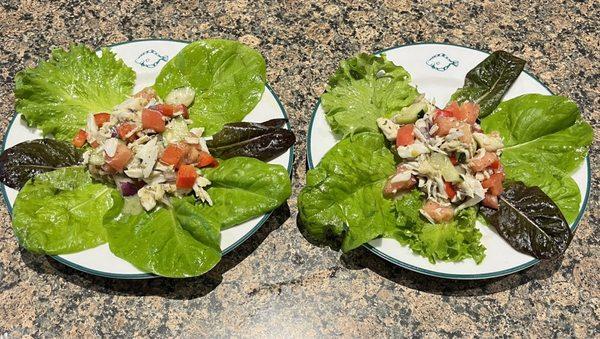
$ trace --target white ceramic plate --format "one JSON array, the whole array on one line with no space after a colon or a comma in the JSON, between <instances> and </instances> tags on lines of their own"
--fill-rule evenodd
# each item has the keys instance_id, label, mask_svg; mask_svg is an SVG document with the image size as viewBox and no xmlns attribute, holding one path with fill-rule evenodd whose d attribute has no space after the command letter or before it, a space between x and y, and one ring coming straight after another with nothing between
<instances>
[{"instance_id":1,"label":"white ceramic plate","mask_svg":"<svg viewBox=\"0 0 600 339\"><path fill-rule=\"evenodd\" d=\"M129 42L108 46L114 53L136 72L137 77L134 92L153 84L162 67L184 47L188 44L187 42L167 40L143 40ZM109 251L108 243L97 247L72 254L53 256L53 258L66 265L87 273L113 278L126 279L133 279L150 278L156 276L139 270L129 263L117 257ZM223 255L231 251L242 243L260 228L270 215L269 213L221 232L221 247ZM264 93L260 101L254 109L245 117L244 121L260 122L276 118L287 118L287 114L271 87L267 85ZM11 122L4 138L3 150L24 141L41 138L41 131L27 127L25 123L17 113ZM284 165L291 175L293 159L293 147L269 163ZM7 205L11 213L18 191L0 184ZM288 122L287 128L291 129Z\"/></svg>"},{"instance_id":2,"label":"white ceramic plate","mask_svg":"<svg viewBox=\"0 0 600 339\"><path fill-rule=\"evenodd\" d=\"M432 265L426 258L415 254L406 246L402 246L393 239L383 238L373 240L365 245L368 249L383 258L402 267L425 274L443 278L458 279L480 279L496 277L516 272L536 264L539 260L515 250L496 233L493 228L478 223L477 226L483 234L481 242L487 248L485 260L478 265L471 259L456 263L442 261ZM434 44L428 43L400 46L379 52L384 54L393 62L404 67L410 74L420 93L424 93L429 100L434 100L437 105L443 107L457 88L462 87L466 73L490 54L466 47L444 44ZM329 128L321 104L317 101L308 132L307 160L310 169L318 164L327 151L339 141ZM528 93L552 94L549 89L529 73L523 72L503 99L505 100ZM571 227L574 232L583 214L590 189L590 168L588 159L572 176L579 186L582 198L579 215Z\"/></svg>"}]
</instances>

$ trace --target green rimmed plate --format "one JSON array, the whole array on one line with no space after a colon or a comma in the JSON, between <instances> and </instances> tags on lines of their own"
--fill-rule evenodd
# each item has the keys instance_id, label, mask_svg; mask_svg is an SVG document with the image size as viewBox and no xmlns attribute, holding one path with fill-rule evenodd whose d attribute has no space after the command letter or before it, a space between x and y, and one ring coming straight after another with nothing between
<instances>
[{"instance_id":1,"label":"green rimmed plate","mask_svg":"<svg viewBox=\"0 0 600 339\"><path fill-rule=\"evenodd\" d=\"M483 279L507 275L524 269L536 264L539 260L515 250L496 233L493 228L478 223L477 226L483 234L482 243L487 248L485 261L478 265L473 260L466 260L458 263L446 262L431 263L425 258L415 254L408 248L391 239L382 238L373 240L364 245L371 251L383 258L399 266L421 273L442 278L457 279ZM439 106L444 106L454 91L463 85L465 74L489 55L485 52L466 47L446 44L425 43L394 47L377 53L383 53L394 63L402 66L411 74L414 84L429 100L433 100ZM332 132L325 118L324 111L318 101L314 109L308 132L307 153L307 160L309 168L316 166L328 150L332 148L339 140ZM550 90L529 73L523 72L507 94L504 100L528 93L552 94ZM584 213L590 190L590 172L589 157L572 176L579 186L582 200L579 213L571 228L575 230Z\"/></svg>"},{"instance_id":2,"label":"green rimmed plate","mask_svg":"<svg viewBox=\"0 0 600 339\"><path fill-rule=\"evenodd\" d=\"M168 40L139 40L108 46L114 53L136 72L136 82L134 91L144 88L153 84L155 79L166 62L175 56L189 42ZM66 265L87 273L111 278L126 279L138 279L155 277L155 275L140 271L129 263L117 257L110 252L108 244L76 253L52 257L58 261ZM270 213L261 216L221 232L221 247L223 255L230 252L246 240L261 227L268 218ZM260 101L254 109L245 117L244 121L264 121L276 118L287 118L287 115L277 96L268 84ZM24 141L41 138L41 131L28 127L17 113L13 118L4 137L3 150ZM269 163L284 165L291 175L293 156L293 147ZM8 208L11 213L18 191L0 184ZM288 123L287 128L291 129Z\"/></svg>"}]
</instances>

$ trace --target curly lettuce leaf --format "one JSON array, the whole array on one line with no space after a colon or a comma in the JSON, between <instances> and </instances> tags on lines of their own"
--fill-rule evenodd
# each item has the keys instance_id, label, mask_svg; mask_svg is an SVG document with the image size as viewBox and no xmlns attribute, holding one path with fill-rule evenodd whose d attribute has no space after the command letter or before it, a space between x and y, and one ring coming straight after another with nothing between
<instances>
[{"instance_id":1,"label":"curly lettuce leaf","mask_svg":"<svg viewBox=\"0 0 600 339\"><path fill-rule=\"evenodd\" d=\"M429 222L421 216L419 211L423 204L422 193L416 189L395 199L394 207L396 215L395 227L387 231L385 236L396 239L400 244L409 246L414 252L427 258L432 264L439 260L456 262L471 258L478 264L485 258L485 248L480 242L482 234L475 226L477 217L477 210L473 207L459 211L452 222L433 224Z\"/></svg>"},{"instance_id":2,"label":"curly lettuce leaf","mask_svg":"<svg viewBox=\"0 0 600 339\"><path fill-rule=\"evenodd\" d=\"M291 183L288 172L283 166L265 163L254 158L237 157L221 161L217 168L205 170L205 176L212 182L207 191L213 202L213 206L201 205L198 209L199 213L215 220L219 220L221 229L225 229L241 223L277 208L291 195Z\"/></svg>"},{"instance_id":3,"label":"curly lettuce leaf","mask_svg":"<svg viewBox=\"0 0 600 339\"><path fill-rule=\"evenodd\" d=\"M110 194L116 190L101 184L93 183L88 172L83 167L66 167L53 171L40 174L26 184L19 193L16 200L13 215L13 229L22 246L32 252L53 255L71 253L98 246L106 241L106 236L102 221L103 215L113 206L113 198Z\"/></svg>"},{"instance_id":4,"label":"curly lettuce leaf","mask_svg":"<svg viewBox=\"0 0 600 339\"><path fill-rule=\"evenodd\" d=\"M71 140L78 129L85 127L87 114L102 111L109 111L116 105L120 103L130 95L135 81L135 73L120 60L116 59L115 54L106 48L102 50L102 55L98 57L94 51L83 45L73 45L68 51L57 49L53 50L50 59L39 63L37 67L23 70L16 74L15 83L16 111L23 114L29 125L40 128L45 135L52 134L55 138L63 140Z\"/></svg>"},{"instance_id":5,"label":"curly lettuce leaf","mask_svg":"<svg viewBox=\"0 0 600 339\"><path fill-rule=\"evenodd\" d=\"M161 206L149 212L144 211L139 207L126 206L126 201L118 193L114 195L115 205L106 215L105 224L109 246L112 253L125 260L142 270L168 277L188 277L201 275L211 269L219 262L221 257L220 242L220 226L219 222L206 217L200 212L201 206L195 205L192 197L171 199L171 207ZM139 204L139 201L127 199L127 204Z\"/></svg>"},{"instance_id":6,"label":"curly lettuce leaf","mask_svg":"<svg viewBox=\"0 0 600 339\"><path fill-rule=\"evenodd\" d=\"M265 87L266 75L266 67L264 58L256 51L236 41L216 39L209 39L194 42L185 47L171 60L162 69L153 86L161 97L165 98L171 90L181 87L191 87L197 92L194 102L190 108L190 118L193 122L191 127L204 127L206 135L211 135L217 132L227 123L241 121L257 104L260 100Z\"/></svg>"},{"instance_id":7,"label":"curly lettuce leaf","mask_svg":"<svg viewBox=\"0 0 600 339\"><path fill-rule=\"evenodd\" d=\"M411 79L410 75L401 67L386 59L385 55L377 56L362 53L357 56L341 62L340 66L330 80L328 90L322 95L321 99L327 120L333 131L340 135L345 135L363 131L377 132L376 119L380 117L391 117L403 108L412 104L419 94L416 89L409 84Z\"/></svg>"},{"instance_id":8,"label":"curly lettuce leaf","mask_svg":"<svg viewBox=\"0 0 600 339\"><path fill-rule=\"evenodd\" d=\"M502 135L505 145L502 157L504 167L518 166L525 163L551 165L562 172L569 173L578 168L588 152L589 147L593 139L593 130L589 124L581 119L577 105L566 97L535 94L526 94L501 103L493 114L482 120L481 125L485 132L498 131Z\"/></svg>"},{"instance_id":9,"label":"curly lettuce leaf","mask_svg":"<svg viewBox=\"0 0 600 339\"><path fill-rule=\"evenodd\" d=\"M395 172L395 164L393 155L387 148L383 137L378 133L359 133L340 141L325 155L317 167L307 172L307 182L298 199L300 217L309 235L317 241L326 242L332 239L341 240L341 247L344 252L351 250L381 235L395 223L392 211L392 201L383 198L382 190L387 178Z\"/></svg>"}]
</instances>

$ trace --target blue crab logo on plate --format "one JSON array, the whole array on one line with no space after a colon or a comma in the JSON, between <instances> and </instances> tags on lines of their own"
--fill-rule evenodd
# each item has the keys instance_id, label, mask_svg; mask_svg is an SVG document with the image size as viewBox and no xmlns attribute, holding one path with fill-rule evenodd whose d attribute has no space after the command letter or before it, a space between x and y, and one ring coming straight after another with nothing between
<instances>
[{"instance_id":1,"label":"blue crab logo on plate","mask_svg":"<svg viewBox=\"0 0 600 339\"><path fill-rule=\"evenodd\" d=\"M453 60L449 58L446 54L442 53L440 53L433 56L426 61L426 64L432 68L439 71L446 71L450 66L454 66L457 67L459 63L457 60Z\"/></svg>"},{"instance_id":2,"label":"blue crab logo on plate","mask_svg":"<svg viewBox=\"0 0 600 339\"><path fill-rule=\"evenodd\" d=\"M156 50L151 49L144 52L140 55L139 55L135 61L137 63L144 67L150 68L154 68L155 67L162 61L166 62L167 60L168 62L168 56L164 56L160 55Z\"/></svg>"}]
</instances>

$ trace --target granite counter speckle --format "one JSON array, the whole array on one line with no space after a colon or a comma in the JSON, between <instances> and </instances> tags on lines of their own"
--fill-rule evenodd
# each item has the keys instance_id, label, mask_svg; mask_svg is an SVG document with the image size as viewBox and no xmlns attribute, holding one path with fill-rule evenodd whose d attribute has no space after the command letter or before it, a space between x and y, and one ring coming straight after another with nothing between
<instances>
[{"instance_id":1,"label":"granite counter speckle","mask_svg":"<svg viewBox=\"0 0 600 339\"><path fill-rule=\"evenodd\" d=\"M201 278L182 280L117 281L81 274L46 257L33 255L20 249L11 229L9 215L3 203L0 208L0 335L98 336L111 335L161 336L184 335L279 337L332 336L486 336L599 337L600 302L599 189L600 68L599 51L600 5L599 1L486 1L470 4L466 1L429 2L381 1L205 1L103 1L29 1L3 0L0 4L0 130L4 131L14 111L14 73L47 57L51 48L81 42L96 47L133 39L166 38L189 40L211 37L235 38L258 49L268 61L268 79L287 109L298 137L293 196L252 239L225 257L216 268ZM298 233L296 198L305 178L305 138L312 105L323 90L325 82L340 60L361 51L373 51L396 45L424 41L447 42L488 50L504 49L526 58L529 67L552 91L574 98L597 133L591 154L593 185L589 207L564 258L543 263L520 273L497 279L473 282L439 280L400 269L361 249L347 255L311 245Z\"/></svg>"}]
</instances>

